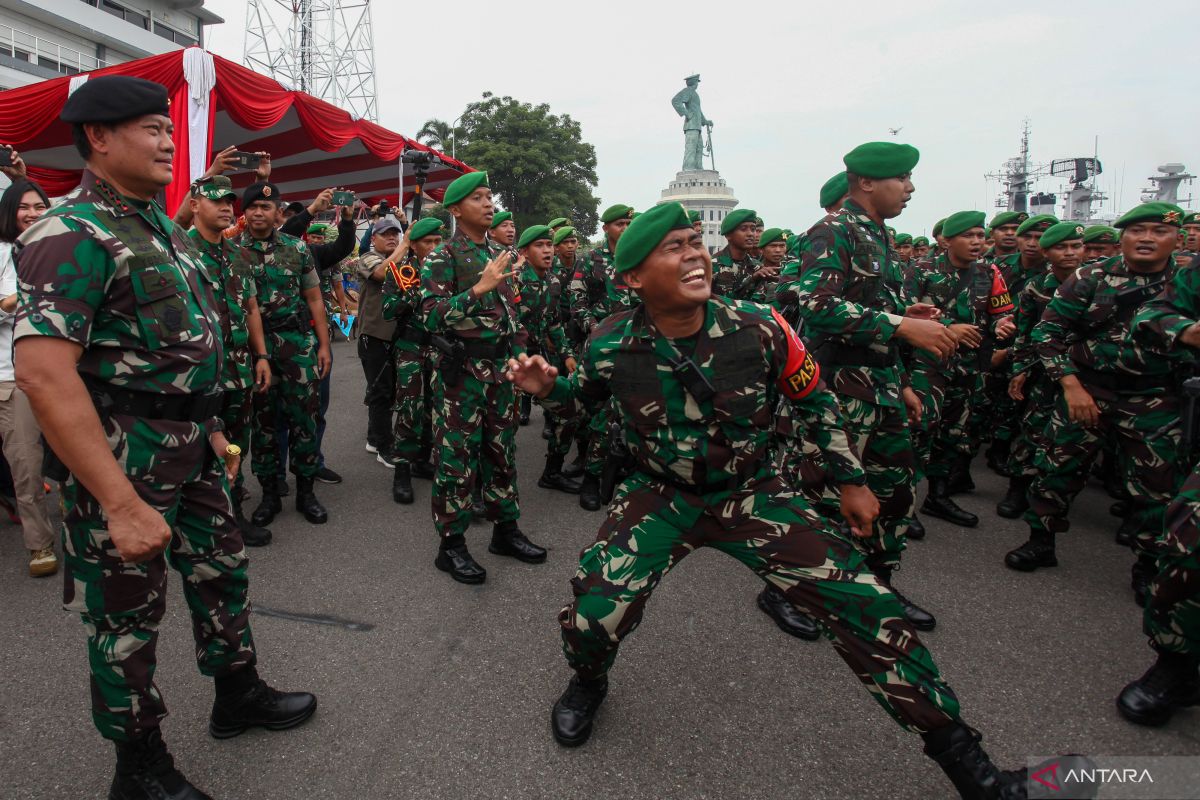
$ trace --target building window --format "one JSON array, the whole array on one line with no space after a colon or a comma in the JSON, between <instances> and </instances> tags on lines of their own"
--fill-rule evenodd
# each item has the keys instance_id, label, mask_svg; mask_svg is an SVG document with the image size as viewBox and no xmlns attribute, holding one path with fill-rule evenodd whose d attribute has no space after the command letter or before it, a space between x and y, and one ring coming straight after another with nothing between
<instances>
[{"instance_id":1,"label":"building window","mask_svg":"<svg viewBox=\"0 0 1200 800\"><path fill-rule=\"evenodd\" d=\"M149 17L127 8L111 0L98 0L97 7L106 12L142 28L146 30L150 30L151 26Z\"/></svg>"},{"instance_id":2,"label":"building window","mask_svg":"<svg viewBox=\"0 0 1200 800\"><path fill-rule=\"evenodd\" d=\"M155 21L153 27L153 32L159 36L186 47L197 44L195 39L160 23Z\"/></svg>"}]
</instances>

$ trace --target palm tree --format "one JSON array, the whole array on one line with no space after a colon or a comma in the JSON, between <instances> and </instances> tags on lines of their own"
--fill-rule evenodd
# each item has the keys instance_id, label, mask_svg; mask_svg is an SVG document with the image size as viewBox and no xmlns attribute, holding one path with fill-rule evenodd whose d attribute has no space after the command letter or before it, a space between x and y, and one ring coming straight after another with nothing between
<instances>
[{"instance_id":1,"label":"palm tree","mask_svg":"<svg viewBox=\"0 0 1200 800\"><path fill-rule=\"evenodd\" d=\"M454 128L444 120L434 118L426 121L416 134L416 139L422 143L439 150L444 150L448 148L455 135Z\"/></svg>"}]
</instances>

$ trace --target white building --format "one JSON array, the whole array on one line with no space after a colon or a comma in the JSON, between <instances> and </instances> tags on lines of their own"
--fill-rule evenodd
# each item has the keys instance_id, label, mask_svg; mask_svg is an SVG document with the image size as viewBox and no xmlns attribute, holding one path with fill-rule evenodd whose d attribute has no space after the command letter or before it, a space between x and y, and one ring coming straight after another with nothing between
<instances>
[{"instance_id":1,"label":"white building","mask_svg":"<svg viewBox=\"0 0 1200 800\"><path fill-rule=\"evenodd\" d=\"M726 240L719 233L720 226L726 215L736 207L738 202L733 189L729 187L717 171L710 170L695 170L677 173L676 177L662 193L659 203L678 202L690 211L699 211L703 223L702 230L704 245L713 253L725 246Z\"/></svg>"},{"instance_id":2,"label":"white building","mask_svg":"<svg viewBox=\"0 0 1200 800\"><path fill-rule=\"evenodd\" d=\"M68 74L92 70L174 50L204 42L204 26L224 22L220 17L203 8L203 0L36 0L0 0L0 89L9 89Z\"/></svg>"}]
</instances>

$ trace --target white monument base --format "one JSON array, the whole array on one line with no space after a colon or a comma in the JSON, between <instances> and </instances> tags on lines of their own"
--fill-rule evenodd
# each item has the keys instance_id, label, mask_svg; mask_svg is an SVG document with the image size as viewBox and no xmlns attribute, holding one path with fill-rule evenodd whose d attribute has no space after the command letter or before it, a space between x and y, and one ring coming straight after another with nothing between
<instances>
[{"instance_id":1,"label":"white monument base","mask_svg":"<svg viewBox=\"0 0 1200 800\"><path fill-rule=\"evenodd\" d=\"M721 222L729 211L739 205L733 191L716 170L690 170L678 172L675 178L662 193L660 202L679 202L690 211L699 211L703 222L704 243L712 253L726 246L726 240L719 232Z\"/></svg>"}]
</instances>

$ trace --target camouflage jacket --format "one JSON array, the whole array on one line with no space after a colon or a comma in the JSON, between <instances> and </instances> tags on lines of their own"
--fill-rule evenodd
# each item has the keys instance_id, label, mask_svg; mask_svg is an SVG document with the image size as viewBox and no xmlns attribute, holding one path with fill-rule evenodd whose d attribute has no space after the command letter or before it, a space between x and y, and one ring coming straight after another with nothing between
<instances>
[{"instance_id":1,"label":"camouflage jacket","mask_svg":"<svg viewBox=\"0 0 1200 800\"><path fill-rule=\"evenodd\" d=\"M259 305L265 328L312 330L312 316L302 292L320 287L320 279L312 256L304 242L294 237L275 231L267 239L255 239L247 229L239 241L251 264L256 285Z\"/></svg>"},{"instance_id":2,"label":"camouflage jacket","mask_svg":"<svg viewBox=\"0 0 1200 800\"><path fill-rule=\"evenodd\" d=\"M216 310L219 316L223 339L225 369L222 380L223 388L232 390L245 389L253 384L253 362L250 350L247 311L251 299L256 297L257 291L250 264L241 248L223 236L217 244L208 243L194 227L188 234L210 274L219 281L220 290L215 293Z\"/></svg>"},{"instance_id":3,"label":"camouflage jacket","mask_svg":"<svg viewBox=\"0 0 1200 800\"><path fill-rule=\"evenodd\" d=\"M420 310L422 301L421 280L420 271L410 258L403 263L389 265L381 289L381 313L384 320L422 327ZM386 258L382 255L373 251L360 259L360 270L374 271ZM401 333L398 327L396 332Z\"/></svg>"},{"instance_id":4,"label":"camouflage jacket","mask_svg":"<svg viewBox=\"0 0 1200 800\"><path fill-rule=\"evenodd\" d=\"M1015 338L1010 353L1013 375L1029 372L1040 365L1033 343L1033 332L1045 309L1061 284L1053 270L1050 270L1027 283L1020 296L1014 321L1016 326Z\"/></svg>"},{"instance_id":5,"label":"camouflage jacket","mask_svg":"<svg viewBox=\"0 0 1200 800\"><path fill-rule=\"evenodd\" d=\"M582 255L577 252L574 263L568 267L556 254L550 272L555 276L557 284L556 294L559 318L564 325L571 325L573 321L571 302L571 296L569 288L577 268L583 265L584 261Z\"/></svg>"},{"instance_id":6,"label":"camouflage jacket","mask_svg":"<svg viewBox=\"0 0 1200 800\"><path fill-rule=\"evenodd\" d=\"M1167 377L1171 370L1165 362L1147 363L1129 336L1134 316L1171 278L1174 272L1173 260L1164 272L1149 274L1136 273L1127 269L1123 256L1117 255L1093 266L1080 268L1060 286L1043 313L1033 332L1034 347L1049 380L1057 382L1066 375L1078 374L1082 369L1121 376L1159 374Z\"/></svg>"},{"instance_id":7,"label":"camouflage jacket","mask_svg":"<svg viewBox=\"0 0 1200 800\"><path fill-rule=\"evenodd\" d=\"M503 280L496 288L477 298L472 290L489 261L499 256L503 248L487 243L475 243L459 229L424 261L421 271L421 308L424 326L433 333L472 342L477 342L499 346L502 352L494 359L467 358L467 369L476 379L488 383L497 383L503 380L503 365L509 356L526 352L527 336L519 321L519 289L514 279Z\"/></svg>"},{"instance_id":8,"label":"camouflage jacket","mask_svg":"<svg viewBox=\"0 0 1200 800\"><path fill-rule=\"evenodd\" d=\"M608 316L621 310L632 308L640 304L637 294L622 284L614 272L613 253L606 243L591 251L586 259L577 260L577 267L568 287L571 316L582 333L586 335L601 321Z\"/></svg>"},{"instance_id":9,"label":"camouflage jacket","mask_svg":"<svg viewBox=\"0 0 1200 800\"><path fill-rule=\"evenodd\" d=\"M553 361L575 356L558 313L558 278L548 270L545 275L540 275L533 267L526 264L519 275L519 303L520 321L528 336L530 352L539 353Z\"/></svg>"},{"instance_id":10,"label":"camouflage jacket","mask_svg":"<svg viewBox=\"0 0 1200 800\"><path fill-rule=\"evenodd\" d=\"M87 378L137 391L164 394L208 394L218 392L224 368L221 326L214 295L221 290L216 276L210 274L185 233L155 204L122 198L113 187L85 169L80 185L25 231L19 239L18 304L14 326L14 341L27 336L51 336L74 342L83 348L77 371Z\"/></svg>"},{"instance_id":11,"label":"camouflage jacket","mask_svg":"<svg viewBox=\"0 0 1200 800\"><path fill-rule=\"evenodd\" d=\"M1200 350L1182 343L1179 338L1190 326L1200 320L1200 267L1178 268L1164 291L1141 308L1134 317L1132 335L1135 344L1169 361L1193 363L1200 359Z\"/></svg>"},{"instance_id":12,"label":"camouflage jacket","mask_svg":"<svg viewBox=\"0 0 1200 800\"><path fill-rule=\"evenodd\" d=\"M1049 263L1044 261L1039 265L1032 267L1025 267L1021 261L1021 257L1018 252L993 262L999 271L1015 303L1025 286L1031 281L1049 271Z\"/></svg>"},{"instance_id":13,"label":"camouflage jacket","mask_svg":"<svg viewBox=\"0 0 1200 800\"><path fill-rule=\"evenodd\" d=\"M747 254L735 262L727 246L715 254L713 258L712 292L733 299L748 299L751 291L751 274L761 266L761 262Z\"/></svg>"},{"instance_id":14,"label":"camouflage jacket","mask_svg":"<svg viewBox=\"0 0 1200 800\"><path fill-rule=\"evenodd\" d=\"M977 260L961 270L953 268L946 253L933 260L928 269L912 268L909 296L915 301L932 304L942 311L941 321L947 325L962 323L973 325L983 334L984 342L976 350L961 349L943 363L926 351L914 349L913 364L920 364L923 369L942 370L960 377L988 370L996 341L994 337L995 324L1000 318L1010 315L1014 308L1007 287L995 266Z\"/></svg>"},{"instance_id":15,"label":"camouflage jacket","mask_svg":"<svg viewBox=\"0 0 1200 800\"><path fill-rule=\"evenodd\" d=\"M837 399L820 381L819 370L796 335L770 308L714 296L707 302L704 325L691 340L691 349L660 334L643 307L610 316L591 335L579 367L569 378L560 376L543 405L572 415L600 413L611 396L616 400L628 443L640 471L676 483L703 485L738 478L745 480L770 468L767 451L776 427L775 411L780 392L792 399L798 415L809 422L836 482L862 484L866 477L845 432ZM684 352L713 391L711 399L699 400L687 386L679 368Z\"/></svg>"},{"instance_id":16,"label":"camouflage jacket","mask_svg":"<svg viewBox=\"0 0 1200 800\"><path fill-rule=\"evenodd\" d=\"M799 274L781 277L778 292L794 291L800 300L800 313L806 335L819 346L838 345L868 353L884 366L832 365L830 380L835 393L885 407L904 408L900 393L907 380L894 337L909 303L904 294L903 277L892 258L886 230L871 219L853 200L847 200L841 211L822 220L809 230L802 244Z\"/></svg>"},{"instance_id":17,"label":"camouflage jacket","mask_svg":"<svg viewBox=\"0 0 1200 800\"><path fill-rule=\"evenodd\" d=\"M748 279L746 286L746 300L783 309L777 303L777 291L783 271L793 262L785 255L777 276L757 279Z\"/></svg>"}]
</instances>

